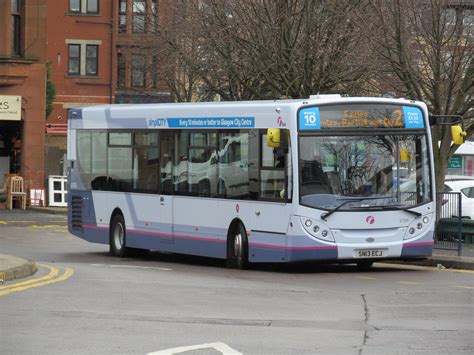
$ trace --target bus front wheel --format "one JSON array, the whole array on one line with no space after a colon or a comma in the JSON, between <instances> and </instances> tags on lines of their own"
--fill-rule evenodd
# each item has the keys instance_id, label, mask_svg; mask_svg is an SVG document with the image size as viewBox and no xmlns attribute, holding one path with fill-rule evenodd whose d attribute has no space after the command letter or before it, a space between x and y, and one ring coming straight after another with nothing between
<instances>
[{"instance_id":1,"label":"bus front wheel","mask_svg":"<svg viewBox=\"0 0 474 355\"><path fill-rule=\"evenodd\" d=\"M238 223L233 229L228 239L227 256L227 267L231 268L246 269L248 266L248 240L246 231L242 224Z\"/></svg>"},{"instance_id":2,"label":"bus front wheel","mask_svg":"<svg viewBox=\"0 0 474 355\"><path fill-rule=\"evenodd\" d=\"M357 262L357 268L360 270L368 270L372 267L374 262L372 261L361 261Z\"/></svg>"},{"instance_id":3,"label":"bus front wheel","mask_svg":"<svg viewBox=\"0 0 474 355\"><path fill-rule=\"evenodd\" d=\"M121 214L116 214L112 220L110 232L110 253L115 256L122 257L126 257L128 249L126 246L126 231L124 219Z\"/></svg>"}]
</instances>

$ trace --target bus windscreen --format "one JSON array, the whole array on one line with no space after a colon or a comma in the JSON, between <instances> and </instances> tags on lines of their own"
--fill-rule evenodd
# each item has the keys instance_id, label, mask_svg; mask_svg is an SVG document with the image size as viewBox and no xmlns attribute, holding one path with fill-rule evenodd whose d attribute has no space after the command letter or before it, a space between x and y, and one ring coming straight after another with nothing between
<instances>
[{"instance_id":1,"label":"bus windscreen","mask_svg":"<svg viewBox=\"0 0 474 355\"><path fill-rule=\"evenodd\" d=\"M364 199L361 204L367 206L388 206L411 207L432 201L431 190L429 160L426 135L381 135L359 136L304 136L299 137L299 144L300 200L302 204L310 207L324 209L331 209L339 205L341 200L348 199ZM345 207L352 208L352 204Z\"/></svg>"}]
</instances>

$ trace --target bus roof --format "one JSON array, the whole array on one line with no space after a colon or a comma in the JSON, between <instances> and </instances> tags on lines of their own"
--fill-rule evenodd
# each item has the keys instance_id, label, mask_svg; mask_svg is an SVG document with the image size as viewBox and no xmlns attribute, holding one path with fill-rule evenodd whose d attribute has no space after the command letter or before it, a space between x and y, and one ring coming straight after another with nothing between
<instances>
[{"instance_id":1,"label":"bus roof","mask_svg":"<svg viewBox=\"0 0 474 355\"><path fill-rule=\"evenodd\" d=\"M416 105L427 108L422 102L412 100L374 97L343 97L339 95L313 95L307 99L215 102L183 103L117 104L88 106L71 109L69 113L69 120L70 128L99 129L137 129L170 128L207 128L211 129L228 128L248 128L289 127L296 124L295 114L300 107L324 104L356 103L367 102L382 104Z\"/></svg>"}]
</instances>

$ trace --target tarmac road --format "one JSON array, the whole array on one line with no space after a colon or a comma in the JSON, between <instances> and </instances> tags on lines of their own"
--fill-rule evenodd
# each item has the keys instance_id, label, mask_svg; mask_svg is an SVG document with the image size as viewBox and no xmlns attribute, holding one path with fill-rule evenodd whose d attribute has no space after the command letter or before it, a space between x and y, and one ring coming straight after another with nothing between
<instances>
[{"instance_id":1,"label":"tarmac road","mask_svg":"<svg viewBox=\"0 0 474 355\"><path fill-rule=\"evenodd\" d=\"M288 266L262 265L246 271L225 269L223 261L152 253L144 258L119 259L109 256L107 246L87 243L67 233L65 216L15 212L0 215L0 244L0 253L34 260L39 270L30 277L7 282L0 287L0 308L2 312L0 327L2 354L131 353L136 354L159 353L210 354L228 353L239 354L310 354L321 353L362 354L439 354L443 353L470 354L474 353L474 272L467 270L453 270L407 265L376 264L372 271L361 272L353 266L329 266L307 265Z\"/></svg>"}]
</instances>

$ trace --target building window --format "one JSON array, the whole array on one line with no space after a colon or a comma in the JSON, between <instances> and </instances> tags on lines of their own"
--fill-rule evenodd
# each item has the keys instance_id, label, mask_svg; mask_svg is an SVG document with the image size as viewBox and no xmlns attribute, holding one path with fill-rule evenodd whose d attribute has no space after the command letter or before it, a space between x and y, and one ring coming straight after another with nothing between
<instances>
[{"instance_id":1,"label":"building window","mask_svg":"<svg viewBox=\"0 0 474 355\"><path fill-rule=\"evenodd\" d=\"M98 45L86 45L86 75L98 75Z\"/></svg>"},{"instance_id":2,"label":"building window","mask_svg":"<svg viewBox=\"0 0 474 355\"><path fill-rule=\"evenodd\" d=\"M127 0L119 0L119 33L123 33L127 32Z\"/></svg>"},{"instance_id":3,"label":"building window","mask_svg":"<svg viewBox=\"0 0 474 355\"><path fill-rule=\"evenodd\" d=\"M144 55L134 54L131 59L132 59L132 86L135 87L144 87L145 85L145 74L146 68L145 66L146 64Z\"/></svg>"},{"instance_id":4,"label":"building window","mask_svg":"<svg viewBox=\"0 0 474 355\"><path fill-rule=\"evenodd\" d=\"M81 0L70 0L69 3L69 11L72 12L81 12Z\"/></svg>"},{"instance_id":5,"label":"building window","mask_svg":"<svg viewBox=\"0 0 474 355\"><path fill-rule=\"evenodd\" d=\"M156 32L158 25L158 0L152 0L151 6L150 24L150 28L151 32Z\"/></svg>"},{"instance_id":6,"label":"building window","mask_svg":"<svg viewBox=\"0 0 474 355\"><path fill-rule=\"evenodd\" d=\"M99 46L102 41L66 40L68 47L68 75L97 76L98 74Z\"/></svg>"},{"instance_id":7,"label":"building window","mask_svg":"<svg viewBox=\"0 0 474 355\"><path fill-rule=\"evenodd\" d=\"M68 74L73 75L80 75L80 51L81 46L78 44L70 44L68 47L69 60L68 61Z\"/></svg>"},{"instance_id":8,"label":"building window","mask_svg":"<svg viewBox=\"0 0 474 355\"><path fill-rule=\"evenodd\" d=\"M125 87L126 81L125 82L126 72L126 64L125 59L123 55L119 53L117 57L117 86L120 87Z\"/></svg>"},{"instance_id":9,"label":"building window","mask_svg":"<svg viewBox=\"0 0 474 355\"><path fill-rule=\"evenodd\" d=\"M20 56L21 54L21 15L21 0L12 0L12 8L11 29L12 35L11 39L11 43L12 47L11 48L13 56Z\"/></svg>"},{"instance_id":10,"label":"building window","mask_svg":"<svg viewBox=\"0 0 474 355\"><path fill-rule=\"evenodd\" d=\"M99 11L99 5L98 0L88 0L87 3L87 13L98 13Z\"/></svg>"},{"instance_id":11,"label":"building window","mask_svg":"<svg viewBox=\"0 0 474 355\"><path fill-rule=\"evenodd\" d=\"M145 19L146 1L144 0L133 0L133 32L136 33L144 33L145 31Z\"/></svg>"},{"instance_id":12,"label":"building window","mask_svg":"<svg viewBox=\"0 0 474 355\"><path fill-rule=\"evenodd\" d=\"M151 73L152 77L152 85L154 88L158 88L159 86L159 79L160 81L159 74L159 60L158 55L154 55L152 59L152 69Z\"/></svg>"},{"instance_id":13,"label":"building window","mask_svg":"<svg viewBox=\"0 0 474 355\"><path fill-rule=\"evenodd\" d=\"M99 0L69 0L69 13L73 13L99 14Z\"/></svg>"}]
</instances>

